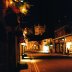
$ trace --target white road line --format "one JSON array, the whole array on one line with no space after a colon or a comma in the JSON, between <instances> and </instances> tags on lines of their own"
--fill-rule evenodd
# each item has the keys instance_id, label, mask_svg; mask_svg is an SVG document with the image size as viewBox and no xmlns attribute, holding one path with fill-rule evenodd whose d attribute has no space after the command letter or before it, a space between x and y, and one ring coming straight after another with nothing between
<instances>
[{"instance_id":1,"label":"white road line","mask_svg":"<svg viewBox=\"0 0 72 72\"><path fill-rule=\"evenodd\" d=\"M38 67L36 63L32 63L34 64L34 67L36 72L40 72Z\"/></svg>"},{"instance_id":2,"label":"white road line","mask_svg":"<svg viewBox=\"0 0 72 72\"><path fill-rule=\"evenodd\" d=\"M35 71L36 72L40 72L38 67L36 63L36 62L33 63ZM33 57L31 53L32 60L33 59L35 58Z\"/></svg>"}]
</instances>

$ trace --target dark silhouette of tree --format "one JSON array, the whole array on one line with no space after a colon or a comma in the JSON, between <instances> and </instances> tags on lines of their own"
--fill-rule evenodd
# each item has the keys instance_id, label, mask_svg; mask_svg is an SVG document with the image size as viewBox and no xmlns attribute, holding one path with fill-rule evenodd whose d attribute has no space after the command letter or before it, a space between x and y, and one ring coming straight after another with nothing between
<instances>
[{"instance_id":1,"label":"dark silhouette of tree","mask_svg":"<svg viewBox=\"0 0 72 72\"><path fill-rule=\"evenodd\" d=\"M2 22L0 22L0 42L4 42L6 38L6 35L5 28Z\"/></svg>"},{"instance_id":2,"label":"dark silhouette of tree","mask_svg":"<svg viewBox=\"0 0 72 72\"><path fill-rule=\"evenodd\" d=\"M9 7L6 11L5 22L6 20L6 26L16 27L18 23L17 18L17 14L12 10L13 9Z\"/></svg>"}]
</instances>

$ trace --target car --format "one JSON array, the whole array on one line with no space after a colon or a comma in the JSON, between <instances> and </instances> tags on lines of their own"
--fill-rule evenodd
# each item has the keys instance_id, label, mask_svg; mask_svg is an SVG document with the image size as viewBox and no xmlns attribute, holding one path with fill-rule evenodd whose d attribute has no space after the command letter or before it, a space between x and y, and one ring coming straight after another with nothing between
<instances>
[{"instance_id":1,"label":"car","mask_svg":"<svg viewBox=\"0 0 72 72\"><path fill-rule=\"evenodd\" d=\"M22 55L22 59L25 59L27 56L27 54L25 53L23 54Z\"/></svg>"}]
</instances>

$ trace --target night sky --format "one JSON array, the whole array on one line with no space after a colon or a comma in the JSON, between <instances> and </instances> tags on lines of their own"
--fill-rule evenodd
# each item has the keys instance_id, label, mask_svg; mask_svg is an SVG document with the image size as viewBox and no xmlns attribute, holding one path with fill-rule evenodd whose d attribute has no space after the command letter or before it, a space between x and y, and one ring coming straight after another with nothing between
<instances>
[{"instance_id":1,"label":"night sky","mask_svg":"<svg viewBox=\"0 0 72 72\"><path fill-rule=\"evenodd\" d=\"M70 0L28 0L33 6L31 8L29 13L31 17L33 24L38 23L43 24L47 24L45 25L49 28L53 28L56 29L58 27L62 26L66 24L68 24L69 21L72 21L72 1Z\"/></svg>"},{"instance_id":2,"label":"night sky","mask_svg":"<svg viewBox=\"0 0 72 72\"><path fill-rule=\"evenodd\" d=\"M32 5L30 9L28 14L26 15L28 16L24 16L24 20L23 20L21 25L24 24L25 26L25 24L30 27L31 26L33 26L35 24L40 24L44 25L45 23L46 27L46 28L48 32L52 32L62 26L66 24L69 24L69 22L72 22L72 1L70 0L25 0L27 1Z\"/></svg>"}]
</instances>

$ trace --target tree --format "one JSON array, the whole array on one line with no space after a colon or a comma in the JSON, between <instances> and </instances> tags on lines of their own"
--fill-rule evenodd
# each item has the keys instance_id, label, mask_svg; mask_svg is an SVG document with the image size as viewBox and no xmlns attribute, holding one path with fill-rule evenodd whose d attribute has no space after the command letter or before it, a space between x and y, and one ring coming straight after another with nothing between
<instances>
[{"instance_id":1,"label":"tree","mask_svg":"<svg viewBox=\"0 0 72 72\"><path fill-rule=\"evenodd\" d=\"M17 14L12 10L13 9L9 7L6 11L5 22L6 20L6 26L16 27L18 23L17 18Z\"/></svg>"}]
</instances>

